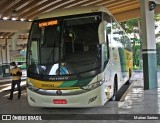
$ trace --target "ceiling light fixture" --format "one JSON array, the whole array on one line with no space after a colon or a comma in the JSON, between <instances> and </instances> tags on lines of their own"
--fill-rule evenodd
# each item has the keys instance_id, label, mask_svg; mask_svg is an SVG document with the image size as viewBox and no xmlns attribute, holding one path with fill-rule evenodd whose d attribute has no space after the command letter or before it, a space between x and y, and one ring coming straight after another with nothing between
<instances>
[{"instance_id":1,"label":"ceiling light fixture","mask_svg":"<svg viewBox=\"0 0 160 123\"><path fill-rule=\"evenodd\" d=\"M22 21L24 21L24 18L19 19Z\"/></svg>"},{"instance_id":2,"label":"ceiling light fixture","mask_svg":"<svg viewBox=\"0 0 160 123\"><path fill-rule=\"evenodd\" d=\"M7 20L8 18L7 17L3 17L3 20Z\"/></svg>"},{"instance_id":3,"label":"ceiling light fixture","mask_svg":"<svg viewBox=\"0 0 160 123\"><path fill-rule=\"evenodd\" d=\"M15 21L16 19L14 16L11 20Z\"/></svg>"}]
</instances>

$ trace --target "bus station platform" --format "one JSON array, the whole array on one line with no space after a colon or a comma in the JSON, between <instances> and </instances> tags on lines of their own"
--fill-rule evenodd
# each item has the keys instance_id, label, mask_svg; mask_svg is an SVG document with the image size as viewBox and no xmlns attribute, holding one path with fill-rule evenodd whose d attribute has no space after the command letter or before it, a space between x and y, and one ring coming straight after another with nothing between
<instances>
[{"instance_id":1,"label":"bus station platform","mask_svg":"<svg viewBox=\"0 0 160 123\"><path fill-rule=\"evenodd\" d=\"M15 91L14 98L12 101L7 100L7 99L9 92L10 91L6 90L0 93L0 113L1 115L5 114L9 114L14 115L14 114L25 115L45 115L53 116L48 118L48 121L44 116L44 120L42 117L42 121L38 121L36 122L49 123L53 122L58 123L82 123L80 122L87 123L140 123L159 123L160 121L160 87L160 72L156 73L158 74L158 88L149 90L144 90L143 87L143 73L141 72L133 72L133 75L131 79L132 83L131 84L122 97L119 101L111 101L107 102L104 106L99 107L87 108L44 108L30 107L28 104L26 96L26 92L25 87L22 92L22 97L19 101L17 98L16 92ZM151 119L144 119L143 115L147 115L152 116ZM59 119L55 119L54 115L60 115ZM67 118L63 116L66 115L71 116ZM119 119L117 119L117 115L118 116L122 117ZM32 121L22 121L25 122L34 122ZM11 121L12 123L18 121ZM6 87L3 85L4 86L0 88ZM77 116L75 117L77 118L73 117L72 116ZM88 114L90 115L88 118Z\"/></svg>"}]
</instances>

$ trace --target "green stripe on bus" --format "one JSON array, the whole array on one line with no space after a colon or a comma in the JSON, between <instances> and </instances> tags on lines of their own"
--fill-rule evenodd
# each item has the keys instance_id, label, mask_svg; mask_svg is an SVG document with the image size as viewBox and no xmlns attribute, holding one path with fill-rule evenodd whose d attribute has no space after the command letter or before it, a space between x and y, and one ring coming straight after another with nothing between
<instances>
[{"instance_id":1,"label":"green stripe on bus","mask_svg":"<svg viewBox=\"0 0 160 123\"><path fill-rule=\"evenodd\" d=\"M64 81L59 87L59 88L64 87L70 87L76 84L78 80L75 80L71 81Z\"/></svg>"},{"instance_id":2,"label":"green stripe on bus","mask_svg":"<svg viewBox=\"0 0 160 123\"><path fill-rule=\"evenodd\" d=\"M89 78L87 78L79 80L78 81L74 86L77 87L82 87L87 85L92 81L93 77Z\"/></svg>"},{"instance_id":3,"label":"green stripe on bus","mask_svg":"<svg viewBox=\"0 0 160 123\"><path fill-rule=\"evenodd\" d=\"M120 48L118 48L119 52L120 61L121 67L121 71L124 78L126 75L126 60L125 56L124 49Z\"/></svg>"}]
</instances>

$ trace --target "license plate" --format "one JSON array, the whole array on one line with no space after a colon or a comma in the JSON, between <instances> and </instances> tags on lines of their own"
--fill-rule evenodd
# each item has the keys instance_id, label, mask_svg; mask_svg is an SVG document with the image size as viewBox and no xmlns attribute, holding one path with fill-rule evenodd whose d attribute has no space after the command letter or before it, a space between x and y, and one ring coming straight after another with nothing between
<instances>
[{"instance_id":1,"label":"license plate","mask_svg":"<svg viewBox=\"0 0 160 123\"><path fill-rule=\"evenodd\" d=\"M53 102L55 104L67 104L67 100L65 99L54 99Z\"/></svg>"}]
</instances>

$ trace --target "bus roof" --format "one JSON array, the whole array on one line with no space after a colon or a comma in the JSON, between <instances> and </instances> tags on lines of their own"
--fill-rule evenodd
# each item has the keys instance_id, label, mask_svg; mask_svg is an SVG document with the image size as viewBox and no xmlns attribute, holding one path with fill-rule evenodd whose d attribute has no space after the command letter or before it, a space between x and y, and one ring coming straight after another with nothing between
<instances>
[{"instance_id":1,"label":"bus roof","mask_svg":"<svg viewBox=\"0 0 160 123\"><path fill-rule=\"evenodd\" d=\"M49 12L43 13L36 18L36 20L39 19L49 18L54 17L65 16L69 15L82 14L86 13L99 12L105 12L109 14L111 13L104 7L100 6L87 6L85 7L76 7L61 9L53 10Z\"/></svg>"}]
</instances>

